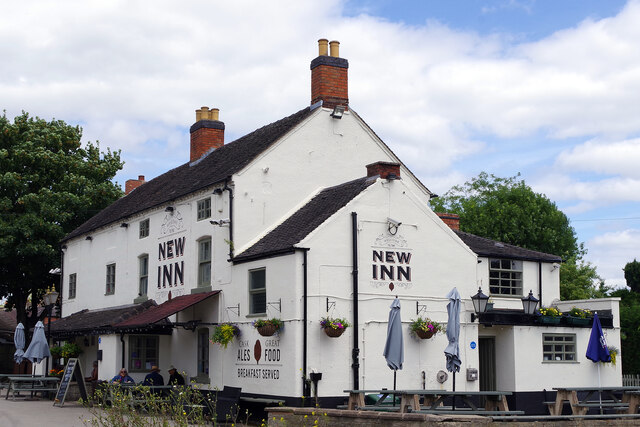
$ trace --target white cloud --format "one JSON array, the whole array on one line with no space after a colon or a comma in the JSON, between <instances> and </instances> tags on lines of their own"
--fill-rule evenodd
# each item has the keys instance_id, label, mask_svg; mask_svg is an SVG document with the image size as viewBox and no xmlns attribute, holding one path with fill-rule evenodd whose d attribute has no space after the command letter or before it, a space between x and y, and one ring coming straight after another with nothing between
<instances>
[{"instance_id":1,"label":"white cloud","mask_svg":"<svg viewBox=\"0 0 640 427\"><path fill-rule=\"evenodd\" d=\"M619 231L610 232L596 236L586 242L589 249L586 259L590 261L597 266L598 272L605 279L607 284L617 286L625 285L624 274L622 270L627 263L633 261L634 258L640 258L640 229L628 229Z\"/></svg>"},{"instance_id":2,"label":"white cloud","mask_svg":"<svg viewBox=\"0 0 640 427\"><path fill-rule=\"evenodd\" d=\"M589 141L565 151L560 154L557 161L558 168L564 168L574 171L587 171L602 174L619 175L636 178L640 179L640 142L640 138L608 143L607 142Z\"/></svg>"}]
</instances>

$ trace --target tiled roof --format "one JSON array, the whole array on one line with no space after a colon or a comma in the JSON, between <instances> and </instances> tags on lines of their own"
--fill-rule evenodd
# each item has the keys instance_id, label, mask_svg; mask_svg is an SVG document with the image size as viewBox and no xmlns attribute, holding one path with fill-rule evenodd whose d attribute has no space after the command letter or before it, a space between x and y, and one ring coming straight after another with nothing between
<instances>
[{"instance_id":1,"label":"tiled roof","mask_svg":"<svg viewBox=\"0 0 640 427\"><path fill-rule=\"evenodd\" d=\"M562 258L558 256L527 249L481 237L460 231L453 230L469 248L479 256L488 257L496 257L532 261L555 262L561 262Z\"/></svg>"},{"instance_id":2,"label":"tiled roof","mask_svg":"<svg viewBox=\"0 0 640 427\"><path fill-rule=\"evenodd\" d=\"M308 107L292 115L263 127L215 150L205 157L191 164L186 163L159 176L138 187L128 195L119 199L64 237L63 242L106 225L117 222L137 213L163 204L223 181L246 166L257 156L311 114L312 108Z\"/></svg>"},{"instance_id":3,"label":"tiled roof","mask_svg":"<svg viewBox=\"0 0 640 427\"><path fill-rule=\"evenodd\" d=\"M152 299L140 304L101 309L91 310L85 309L62 318L51 324L51 332L55 335L63 335L67 334L78 335L86 335L95 334L101 332L111 332L115 331L115 325L158 305Z\"/></svg>"},{"instance_id":4,"label":"tiled roof","mask_svg":"<svg viewBox=\"0 0 640 427\"><path fill-rule=\"evenodd\" d=\"M204 293L200 293L187 295L176 297L161 304L150 308L137 315L132 316L125 320L114 325L115 328L119 328L137 326L147 326L158 322L172 315L221 292L217 290Z\"/></svg>"},{"instance_id":5,"label":"tiled roof","mask_svg":"<svg viewBox=\"0 0 640 427\"><path fill-rule=\"evenodd\" d=\"M234 262L240 262L265 256L292 251L295 244L299 242L359 194L376 181L376 177L364 177L323 190L305 205L255 244L234 258Z\"/></svg>"}]
</instances>

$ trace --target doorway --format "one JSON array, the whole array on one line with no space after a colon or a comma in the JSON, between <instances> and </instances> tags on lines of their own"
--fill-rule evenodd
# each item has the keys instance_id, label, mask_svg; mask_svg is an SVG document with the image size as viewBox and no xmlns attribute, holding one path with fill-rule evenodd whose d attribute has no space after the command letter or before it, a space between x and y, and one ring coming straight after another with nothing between
<instances>
[{"instance_id":1,"label":"doorway","mask_svg":"<svg viewBox=\"0 0 640 427\"><path fill-rule=\"evenodd\" d=\"M496 370L495 337L479 337L479 387L480 391L494 391L497 389Z\"/></svg>"}]
</instances>

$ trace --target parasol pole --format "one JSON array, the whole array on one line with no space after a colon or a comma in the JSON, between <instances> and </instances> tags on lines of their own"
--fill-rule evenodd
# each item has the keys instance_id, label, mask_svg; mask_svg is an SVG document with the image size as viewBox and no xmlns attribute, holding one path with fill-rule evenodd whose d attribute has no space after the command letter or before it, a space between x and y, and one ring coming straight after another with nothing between
<instances>
[{"instance_id":1,"label":"parasol pole","mask_svg":"<svg viewBox=\"0 0 640 427\"><path fill-rule=\"evenodd\" d=\"M598 362L597 364L598 368L598 387L600 390L601 386L600 365L602 363ZM601 394L601 390L598 391L599 395L600 412L601 416L603 414L602 401Z\"/></svg>"},{"instance_id":2,"label":"parasol pole","mask_svg":"<svg viewBox=\"0 0 640 427\"><path fill-rule=\"evenodd\" d=\"M453 374L453 393L454 391L453 397L452 410L455 410L456 405L455 404L456 399L455 392L456 380L455 382L456 371L454 367Z\"/></svg>"},{"instance_id":3,"label":"parasol pole","mask_svg":"<svg viewBox=\"0 0 640 427\"><path fill-rule=\"evenodd\" d=\"M396 379L397 371L398 370L394 369L394 377L393 388L394 392L396 391ZM396 402L396 394L394 393L393 396L393 405L395 408Z\"/></svg>"}]
</instances>

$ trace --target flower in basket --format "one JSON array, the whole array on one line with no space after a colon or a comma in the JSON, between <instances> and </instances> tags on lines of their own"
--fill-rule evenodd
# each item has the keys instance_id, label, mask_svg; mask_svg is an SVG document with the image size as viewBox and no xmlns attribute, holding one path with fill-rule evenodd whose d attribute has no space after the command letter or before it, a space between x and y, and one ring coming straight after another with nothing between
<instances>
[{"instance_id":1,"label":"flower in basket","mask_svg":"<svg viewBox=\"0 0 640 427\"><path fill-rule=\"evenodd\" d=\"M619 351L617 347L613 346L607 346L611 359L612 366L616 366L617 356Z\"/></svg>"},{"instance_id":2,"label":"flower in basket","mask_svg":"<svg viewBox=\"0 0 640 427\"><path fill-rule=\"evenodd\" d=\"M62 377L63 373L64 373L64 369L51 369L49 372L49 376Z\"/></svg>"},{"instance_id":3,"label":"flower in basket","mask_svg":"<svg viewBox=\"0 0 640 427\"><path fill-rule=\"evenodd\" d=\"M419 317L416 319L411 321L410 326L410 330L415 336L420 332L435 334L439 332L444 333L445 329L443 325L428 318L423 318Z\"/></svg>"},{"instance_id":4,"label":"flower in basket","mask_svg":"<svg viewBox=\"0 0 640 427\"><path fill-rule=\"evenodd\" d=\"M79 345L73 342L66 342L61 348L61 356L66 359L78 357L82 352L82 350Z\"/></svg>"},{"instance_id":5,"label":"flower in basket","mask_svg":"<svg viewBox=\"0 0 640 427\"><path fill-rule=\"evenodd\" d=\"M62 351L62 347L58 346L53 346L50 348L50 352L53 359L58 359L61 357Z\"/></svg>"},{"instance_id":6,"label":"flower in basket","mask_svg":"<svg viewBox=\"0 0 640 427\"><path fill-rule=\"evenodd\" d=\"M260 319L253 321L253 325L258 331L260 335L265 336L272 336L273 334L278 333L283 329L284 325L283 320L276 318L269 319Z\"/></svg>"},{"instance_id":7,"label":"flower in basket","mask_svg":"<svg viewBox=\"0 0 640 427\"><path fill-rule=\"evenodd\" d=\"M350 326L346 319L342 318L323 317L320 322L321 329L326 329L330 328L336 330L344 330Z\"/></svg>"},{"instance_id":8,"label":"flower in basket","mask_svg":"<svg viewBox=\"0 0 640 427\"><path fill-rule=\"evenodd\" d=\"M540 316L554 317L558 317L562 316L562 312L561 312L555 307L541 307L538 311Z\"/></svg>"},{"instance_id":9,"label":"flower in basket","mask_svg":"<svg viewBox=\"0 0 640 427\"><path fill-rule=\"evenodd\" d=\"M240 330L237 325L230 323L223 323L216 326L210 340L211 343L218 344L222 346L226 349L228 345L233 339L235 337L240 335Z\"/></svg>"},{"instance_id":10,"label":"flower in basket","mask_svg":"<svg viewBox=\"0 0 640 427\"><path fill-rule=\"evenodd\" d=\"M576 307L571 307L573 308L569 311L569 315L573 317L579 318L583 318L583 319L592 317L593 313L589 310Z\"/></svg>"}]
</instances>

